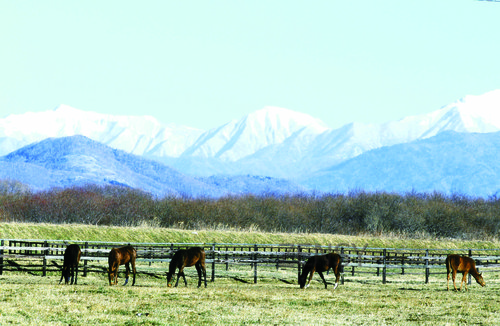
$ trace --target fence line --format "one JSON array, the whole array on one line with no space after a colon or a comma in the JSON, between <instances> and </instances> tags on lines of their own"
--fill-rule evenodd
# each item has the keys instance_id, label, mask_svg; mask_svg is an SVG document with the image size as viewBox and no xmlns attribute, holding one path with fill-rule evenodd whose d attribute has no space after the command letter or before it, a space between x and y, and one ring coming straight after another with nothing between
<instances>
[{"instance_id":1,"label":"fence line","mask_svg":"<svg viewBox=\"0 0 500 326\"><path fill-rule=\"evenodd\" d=\"M111 248L124 245L133 245L138 251L137 266L138 272L154 276L165 275L168 269L167 265L176 249L198 246L205 248L207 269L211 269L211 280L215 281L216 269L226 269L243 270L243 266L249 266L253 272L253 282L257 283L259 270L273 269L294 271L299 275L303 264L310 256L334 251L343 257L344 272L342 278L358 274L376 275L384 284L391 275L422 275L425 283L429 283L429 276L436 274L445 274L444 262L448 254L457 253L469 256L476 260L476 267L481 270L500 271L500 249L435 249L359 248L347 245L327 246L300 244L246 244L224 243L144 243L85 241L16 239L2 239L0 245L0 273L21 271L40 274L45 277L48 272L60 272L64 251L67 245L75 243L80 245L82 252L83 277L90 273L106 273L108 254Z\"/></svg>"}]
</instances>

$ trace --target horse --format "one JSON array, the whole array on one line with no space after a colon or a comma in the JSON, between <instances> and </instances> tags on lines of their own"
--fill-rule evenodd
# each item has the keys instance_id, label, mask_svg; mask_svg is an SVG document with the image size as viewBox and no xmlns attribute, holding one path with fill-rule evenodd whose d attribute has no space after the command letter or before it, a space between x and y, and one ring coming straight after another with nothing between
<instances>
[{"instance_id":1,"label":"horse","mask_svg":"<svg viewBox=\"0 0 500 326\"><path fill-rule=\"evenodd\" d=\"M340 255L333 253L329 253L324 255L319 255L310 257L306 262L302 270L302 273L299 277L299 284L301 289L309 287L309 286L315 271L319 274L323 281L326 289L327 289L327 284L323 275L323 273L333 269L336 278L334 287L334 291L337 288L341 271L342 273L342 259ZM310 273L309 279L306 286L306 280L309 273Z\"/></svg>"},{"instance_id":2,"label":"horse","mask_svg":"<svg viewBox=\"0 0 500 326\"><path fill-rule=\"evenodd\" d=\"M178 286L180 276L182 276L187 287L187 283L183 269L187 267L195 266L198 273L198 289L201 285L202 279L202 275L203 273L205 287L207 287L206 275L205 260L205 253L203 248L199 247L192 247L188 249L181 249L175 252L170 262L169 267L169 271L167 274L167 286L171 288L171 282L176 269L178 269L177 280L174 287Z\"/></svg>"},{"instance_id":3,"label":"horse","mask_svg":"<svg viewBox=\"0 0 500 326\"><path fill-rule=\"evenodd\" d=\"M108 258L108 266L109 264L108 275L110 285L117 285L118 267L125 264L126 270L126 277L124 285L128 284L130 269L129 263L132 265L133 279L132 287L135 285L136 273L135 261L137 256L137 250L131 246L123 246L125 247L113 248L110 252Z\"/></svg>"},{"instance_id":4,"label":"horse","mask_svg":"<svg viewBox=\"0 0 500 326\"><path fill-rule=\"evenodd\" d=\"M462 288L462 283L466 282L465 283L465 290L468 291L466 277L469 272L475 279L477 283L484 287L485 286L485 282L482 276L482 273L478 273L476 269L475 262L472 258L455 254L447 255L446 261L447 277L447 290L449 290L449 286L450 272L452 272L452 277L453 281L454 289L457 290L455 282L456 273L460 271L463 275L462 280L460 286L460 292Z\"/></svg>"},{"instance_id":5,"label":"horse","mask_svg":"<svg viewBox=\"0 0 500 326\"><path fill-rule=\"evenodd\" d=\"M65 284L69 284L70 277L71 275L71 286L74 280L75 286L77 283L78 267L81 255L81 251L79 245L75 244L70 244L66 249L64 253L64 258L61 278L59 284L62 282L63 278L65 279Z\"/></svg>"}]
</instances>

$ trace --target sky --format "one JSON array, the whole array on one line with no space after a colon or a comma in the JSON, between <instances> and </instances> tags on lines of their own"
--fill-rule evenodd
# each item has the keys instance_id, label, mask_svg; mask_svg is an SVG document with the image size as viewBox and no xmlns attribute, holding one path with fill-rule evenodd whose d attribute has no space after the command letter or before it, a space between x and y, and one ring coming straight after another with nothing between
<instances>
[{"instance_id":1,"label":"sky","mask_svg":"<svg viewBox=\"0 0 500 326\"><path fill-rule=\"evenodd\" d=\"M190 1L111 1L90 0L82 1L18 1L0 0L0 117L27 112L47 111L64 104L83 110L116 115L150 115L165 123L172 123L208 130L267 106L276 106L309 114L334 129L351 122L380 123L434 111L467 95L478 95L500 88L500 3L470 0L408 0L246 1L234 0Z\"/></svg>"}]
</instances>

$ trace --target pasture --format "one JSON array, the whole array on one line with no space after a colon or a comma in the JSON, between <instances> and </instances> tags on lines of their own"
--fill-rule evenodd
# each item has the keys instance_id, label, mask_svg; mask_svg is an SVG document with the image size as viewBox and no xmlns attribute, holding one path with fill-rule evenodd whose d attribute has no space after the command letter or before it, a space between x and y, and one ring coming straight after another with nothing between
<instances>
[{"instance_id":1,"label":"pasture","mask_svg":"<svg viewBox=\"0 0 500 326\"><path fill-rule=\"evenodd\" d=\"M94 274L80 279L78 285L58 285L58 275L43 277L18 273L0 276L0 324L45 325L216 325L246 325L250 324L281 325L430 325L459 324L498 325L500 321L500 294L499 273L485 275L486 288L473 283L467 292L446 291L445 275L433 276L429 284L424 284L420 277L393 278L386 285L367 277L349 277L333 292L334 274L325 275L330 290L326 290L317 274L308 289L300 289L297 283L291 284L272 278L267 278L257 284L239 282L229 277L218 279L215 283L209 282L207 288L196 288L196 269L185 269L188 280L188 286L181 285L175 289L167 287L166 278L138 277L136 286L122 286L110 287L104 274ZM297 275L283 270L280 279L293 279Z\"/></svg>"},{"instance_id":2,"label":"pasture","mask_svg":"<svg viewBox=\"0 0 500 326\"><path fill-rule=\"evenodd\" d=\"M166 273L154 276L139 273L135 286L123 286L124 268L120 269L118 286L110 287L106 273L90 273L85 277L79 276L77 285L58 284L61 272L50 271L44 278L39 273L7 272L0 276L0 325L211 325L246 325L250 324L279 325L453 325L461 324L500 325L500 272L484 270L486 287L482 288L473 280L468 292L446 291L446 266L430 275L429 282L425 284L423 275L393 273L383 285L380 276L363 273L352 275L346 269L343 283L333 292L334 274L324 275L329 285L326 291L319 275L315 275L308 289L299 289L296 269L259 268L259 280L257 284L252 283L253 272L249 265L246 269L231 267L227 270L218 264L217 278L206 287L197 288L197 273L194 267L185 269L188 287L182 283L176 288L168 288ZM3 237L18 238L118 241L161 242L167 240L177 242L202 242L295 243L334 245L341 243L399 248L499 248L499 241L465 241L445 239L408 239L393 237L345 236L322 234L276 234L244 231L190 230L167 229L146 227L135 228L98 227L79 225L61 225L0 223L0 232Z\"/></svg>"}]
</instances>

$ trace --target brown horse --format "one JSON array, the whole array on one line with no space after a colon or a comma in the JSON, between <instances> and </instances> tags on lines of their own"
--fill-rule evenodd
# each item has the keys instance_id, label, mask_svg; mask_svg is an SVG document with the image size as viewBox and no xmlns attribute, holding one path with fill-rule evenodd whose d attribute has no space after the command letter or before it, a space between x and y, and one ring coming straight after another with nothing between
<instances>
[{"instance_id":1,"label":"brown horse","mask_svg":"<svg viewBox=\"0 0 500 326\"><path fill-rule=\"evenodd\" d=\"M75 286L77 283L78 267L81 255L80 247L76 244L70 244L66 249L64 255L64 259L61 278L59 284L62 282L63 278L65 279L65 284L69 284L70 278L71 275L71 286L74 280Z\"/></svg>"},{"instance_id":2,"label":"brown horse","mask_svg":"<svg viewBox=\"0 0 500 326\"><path fill-rule=\"evenodd\" d=\"M198 273L198 287L201 287L202 277L203 273L205 287L207 287L206 275L205 260L205 253L203 248L199 247L193 247L188 249L181 249L175 252L170 262L169 268L169 272L167 274L167 285L171 288L171 282L176 269L179 269L177 276L177 280L174 287L178 286L180 276L182 276L187 287L187 283L183 269L187 267L195 266Z\"/></svg>"},{"instance_id":3,"label":"brown horse","mask_svg":"<svg viewBox=\"0 0 500 326\"><path fill-rule=\"evenodd\" d=\"M108 271L109 285L117 285L118 267L121 265L125 264L126 270L126 277L124 285L128 283L130 268L129 264L132 264L133 280L132 286L135 285L136 273L135 261L137 256L136 249L131 246L123 246L125 247L113 248L110 252L108 258L108 263L109 267Z\"/></svg>"},{"instance_id":4,"label":"brown horse","mask_svg":"<svg viewBox=\"0 0 500 326\"><path fill-rule=\"evenodd\" d=\"M299 282L300 288L308 287L310 284L315 271L319 274L323 281L326 289L327 288L327 284L323 275L323 272L326 272L332 268L336 277L335 283L334 290L337 288L341 271L342 273L342 260L340 255L333 253L323 255L315 256L310 257L307 261L302 270L302 273L299 277ZM306 280L309 273L310 275L306 286Z\"/></svg>"},{"instance_id":5,"label":"brown horse","mask_svg":"<svg viewBox=\"0 0 500 326\"><path fill-rule=\"evenodd\" d=\"M449 290L449 286L450 272L452 272L453 283L455 290L457 290L455 282L456 273L460 271L463 275L460 287L461 292L462 285L465 281L465 288L467 291L467 284L466 277L469 272L481 286L485 287L485 282L482 276L482 274L477 272L475 264L475 261L471 258L454 254L452 254L447 256L446 260L447 276L447 290Z\"/></svg>"}]
</instances>

